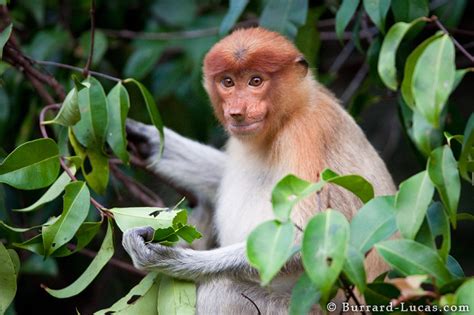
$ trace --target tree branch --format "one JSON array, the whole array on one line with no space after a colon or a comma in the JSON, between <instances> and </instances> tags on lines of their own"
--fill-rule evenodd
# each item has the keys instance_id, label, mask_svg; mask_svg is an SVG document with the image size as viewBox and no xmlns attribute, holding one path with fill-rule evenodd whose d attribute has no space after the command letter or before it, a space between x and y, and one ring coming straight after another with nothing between
<instances>
[{"instance_id":1,"label":"tree branch","mask_svg":"<svg viewBox=\"0 0 474 315\"><path fill-rule=\"evenodd\" d=\"M73 66L56 62L50 61L42 61L30 59L33 62L40 65L47 66L51 66L55 67L62 68L79 72L83 72L82 68ZM114 77L110 75L94 71L89 71L88 73L93 76L100 77L113 81L119 82L123 81L120 78Z\"/></svg>"}]
</instances>

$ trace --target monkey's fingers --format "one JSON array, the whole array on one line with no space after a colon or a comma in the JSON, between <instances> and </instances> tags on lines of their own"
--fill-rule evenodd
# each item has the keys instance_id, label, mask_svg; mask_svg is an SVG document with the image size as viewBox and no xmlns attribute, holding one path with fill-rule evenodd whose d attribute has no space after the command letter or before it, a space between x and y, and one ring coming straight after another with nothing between
<instances>
[{"instance_id":1,"label":"monkey's fingers","mask_svg":"<svg viewBox=\"0 0 474 315\"><path fill-rule=\"evenodd\" d=\"M128 118L126 122L126 127L127 137L129 144L133 146L137 150L139 155L145 159L151 156L158 150L159 146L159 137L158 132L154 126L150 126L134 120Z\"/></svg>"}]
</instances>

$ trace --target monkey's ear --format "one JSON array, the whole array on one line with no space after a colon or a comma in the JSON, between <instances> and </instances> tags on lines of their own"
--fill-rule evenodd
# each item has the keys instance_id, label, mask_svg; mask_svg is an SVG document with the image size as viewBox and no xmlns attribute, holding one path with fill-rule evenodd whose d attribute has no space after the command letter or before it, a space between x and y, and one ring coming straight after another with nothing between
<instances>
[{"instance_id":1,"label":"monkey's ear","mask_svg":"<svg viewBox=\"0 0 474 315\"><path fill-rule=\"evenodd\" d=\"M298 67L301 71L301 73L303 77L306 76L306 75L308 71L309 65L304 56L300 55L295 60L295 62Z\"/></svg>"}]
</instances>

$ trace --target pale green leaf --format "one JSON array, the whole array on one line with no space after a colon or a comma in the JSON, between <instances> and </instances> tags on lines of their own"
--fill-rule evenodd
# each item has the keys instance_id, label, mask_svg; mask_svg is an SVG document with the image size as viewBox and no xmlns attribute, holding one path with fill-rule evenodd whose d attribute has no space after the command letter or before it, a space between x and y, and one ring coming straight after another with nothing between
<instances>
[{"instance_id":1,"label":"pale green leaf","mask_svg":"<svg viewBox=\"0 0 474 315\"><path fill-rule=\"evenodd\" d=\"M468 307L470 311L468 314L471 314L474 310L474 278L471 278L465 282L457 289L455 294L456 298L456 304L459 306ZM456 312L452 314L457 315L467 314L465 311L459 310L459 312Z\"/></svg>"},{"instance_id":2,"label":"pale green leaf","mask_svg":"<svg viewBox=\"0 0 474 315\"><path fill-rule=\"evenodd\" d=\"M396 23L391 27L386 35L382 44L378 62L378 72L382 80L386 86L395 91L398 87L398 83L396 69L396 54L399 46L402 40L409 30L415 25L423 19L417 19L410 23L400 22Z\"/></svg>"},{"instance_id":3,"label":"pale green leaf","mask_svg":"<svg viewBox=\"0 0 474 315\"><path fill-rule=\"evenodd\" d=\"M129 229L138 227L149 226L156 230L157 229L163 229L171 227L176 227L178 223L182 223L182 217L186 218L186 214L185 210L180 210L164 211L167 209L152 207L133 207L131 208L113 208L109 210L114 216L115 221L122 232L124 232Z\"/></svg>"},{"instance_id":4,"label":"pale green leaf","mask_svg":"<svg viewBox=\"0 0 474 315\"><path fill-rule=\"evenodd\" d=\"M113 236L113 225L109 219L108 224L107 232L99 251L85 271L79 278L70 285L62 289L56 290L44 287L47 292L53 296L57 298L68 298L76 295L83 291L96 277L102 269L107 263L113 255L114 251Z\"/></svg>"},{"instance_id":5,"label":"pale green leaf","mask_svg":"<svg viewBox=\"0 0 474 315\"><path fill-rule=\"evenodd\" d=\"M262 286L269 284L272 279L280 270L293 253L295 234L295 228L292 222L281 223L277 221L268 221L261 224L251 232L247 239L247 255L249 263L259 271Z\"/></svg>"},{"instance_id":6,"label":"pale green leaf","mask_svg":"<svg viewBox=\"0 0 474 315\"><path fill-rule=\"evenodd\" d=\"M160 153L162 154L164 146L164 126L161 117L154 100L151 94L144 85L134 79L127 79L123 81L129 93L131 105L136 106L145 106L152 122L159 132L160 136Z\"/></svg>"},{"instance_id":7,"label":"pale green leaf","mask_svg":"<svg viewBox=\"0 0 474 315\"><path fill-rule=\"evenodd\" d=\"M371 249L374 244L386 239L395 233L397 228L396 224L394 202L394 196L378 196L371 200L357 211L350 224L350 243L364 254Z\"/></svg>"},{"instance_id":8,"label":"pale green leaf","mask_svg":"<svg viewBox=\"0 0 474 315\"><path fill-rule=\"evenodd\" d=\"M108 124L107 101L104 90L100 82L93 77L89 77L82 83L85 85L90 85L90 87L83 89L78 92L78 102L81 119L72 127L75 135L80 144L88 149L95 148L96 150L101 149L104 143Z\"/></svg>"},{"instance_id":9,"label":"pale green leaf","mask_svg":"<svg viewBox=\"0 0 474 315\"><path fill-rule=\"evenodd\" d=\"M411 108L415 108L415 102L413 94L413 78L415 67L420 56L428 46L434 41L438 39L442 36L441 32L430 37L417 46L408 57L404 69L404 77L402 83L401 90L403 98L407 105Z\"/></svg>"},{"instance_id":10,"label":"pale green leaf","mask_svg":"<svg viewBox=\"0 0 474 315\"><path fill-rule=\"evenodd\" d=\"M172 278L163 276L160 282L159 287L157 306L158 314L161 315L194 315L196 312L196 285L192 282Z\"/></svg>"},{"instance_id":11,"label":"pale green leaf","mask_svg":"<svg viewBox=\"0 0 474 315\"><path fill-rule=\"evenodd\" d=\"M452 90L455 77L455 52L454 45L449 35L444 35L439 38L428 44L428 45L421 54L416 63L413 76L413 94L416 107L425 118L435 127L440 127L440 116L443 109Z\"/></svg>"},{"instance_id":12,"label":"pale green leaf","mask_svg":"<svg viewBox=\"0 0 474 315\"><path fill-rule=\"evenodd\" d=\"M301 251L302 255L303 264L308 275L321 292L323 302L326 302L329 297L332 287L341 272L346 256L349 240L349 224L346 218L340 212L329 209L319 213L312 218L307 225L304 232Z\"/></svg>"},{"instance_id":13,"label":"pale green leaf","mask_svg":"<svg viewBox=\"0 0 474 315\"><path fill-rule=\"evenodd\" d=\"M474 154L472 153L472 149L474 146L474 114L471 114L465 128L464 133L462 148L458 163L459 171L462 177L468 181L473 181L469 173L468 167L468 163L474 159Z\"/></svg>"},{"instance_id":14,"label":"pale green leaf","mask_svg":"<svg viewBox=\"0 0 474 315\"><path fill-rule=\"evenodd\" d=\"M113 305L106 309L101 310L94 313L94 315L105 315L113 313L123 314L126 311L130 311L129 308L133 307L133 305L137 303L141 303L140 299L144 298L149 291L152 290L152 287L159 284L160 278L156 272L150 272L135 286L123 297L114 303ZM129 301L135 301L135 303L128 304ZM145 314L153 314L154 312L150 310L151 312ZM157 298L155 295L155 302Z\"/></svg>"},{"instance_id":15,"label":"pale green leaf","mask_svg":"<svg viewBox=\"0 0 474 315\"><path fill-rule=\"evenodd\" d=\"M298 202L315 192L321 190L324 185L324 182L319 182L312 184L293 175L287 175L277 183L272 192L272 204L274 213L277 219L283 222L288 220L292 209Z\"/></svg>"},{"instance_id":16,"label":"pale green leaf","mask_svg":"<svg viewBox=\"0 0 474 315\"><path fill-rule=\"evenodd\" d=\"M399 190L396 196L395 205L397 212L396 216L398 229L404 238L414 239L422 223L429 205L431 202L434 192L434 187L429 178L427 171L423 171L411 177L400 184Z\"/></svg>"},{"instance_id":17,"label":"pale green leaf","mask_svg":"<svg viewBox=\"0 0 474 315\"><path fill-rule=\"evenodd\" d=\"M457 167L457 162L449 146L447 144L432 151L428 163L428 173L439 194L442 201L449 215L450 221L454 228L456 227L456 216L461 190L461 184L459 174Z\"/></svg>"},{"instance_id":18,"label":"pale green leaf","mask_svg":"<svg viewBox=\"0 0 474 315\"><path fill-rule=\"evenodd\" d=\"M44 248L46 256L50 255L56 250L71 240L74 236L86 218L89 211L90 203L90 196L89 191L84 182L76 181L67 185L65 188L63 211L58 220L49 226L44 226L42 230Z\"/></svg>"},{"instance_id":19,"label":"pale green leaf","mask_svg":"<svg viewBox=\"0 0 474 315\"><path fill-rule=\"evenodd\" d=\"M357 196L361 201L365 203L374 197L374 191L373 187L366 179L361 176L357 175L339 175L329 169L325 169L321 174L322 180L328 183L331 183L342 187L348 190Z\"/></svg>"},{"instance_id":20,"label":"pale green leaf","mask_svg":"<svg viewBox=\"0 0 474 315\"><path fill-rule=\"evenodd\" d=\"M0 182L8 184L16 188L27 190L42 188L47 186L54 182L57 177L59 170L59 154L58 147L54 141L50 139L39 139L27 142L18 147L4 159L0 166Z\"/></svg>"},{"instance_id":21,"label":"pale green leaf","mask_svg":"<svg viewBox=\"0 0 474 315\"><path fill-rule=\"evenodd\" d=\"M363 294L366 288L366 274L364 264L364 257L358 249L353 246L349 246L348 248L346 261L344 263L343 272L346 276L359 290Z\"/></svg>"},{"instance_id":22,"label":"pale green leaf","mask_svg":"<svg viewBox=\"0 0 474 315\"><path fill-rule=\"evenodd\" d=\"M13 211L23 212L27 212L32 211L38 208L47 203L52 201L58 197L64 190L66 186L71 182L70 176L64 171L57 179L39 199L31 205L27 207L19 209L13 209ZM69 169L73 176L76 172L76 168L73 164Z\"/></svg>"},{"instance_id":23,"label":"pale green leaf","mask_svg":"<svg viewBox=\"0 0 474 315\"><path fill-rule=\"evenodd\" d=\"M375 245L377 251L388 264L405 275L419 275L426 274L432 276L436 279L436 284L441 286L453 279L453 278L440 257L435 250L411 240L397 239L399 240L390 240L379 243Z\"/></svg>"},{"instance_id":24,"label":"pale green leaf","mask_svg":"<svg viewBox=\"0 0 474 315\"><path fill-rule=\"evenodd\" d=\"M6 310L14 298L17 290L17 280L14 263L11 259L9 252L5 247L1 241L0 244L0 281L1 285L0 296L0 314L4 314Z\"/></svg>"},{"instance_id":25,"label":"pale green leaf","mask_svg":"<svg viewBox=\"0 0 474 315\"><path fill-rule=\"evenodd\" d=\"M109 93L107 96L107 102L109 118L109 123L107 133L107 141L110 147L117 157L128 165L129 157L127 150L127 143L125 127L125 123L130 105L130 101L128 93L120 81Z\"/></svg>"}]
</instances>

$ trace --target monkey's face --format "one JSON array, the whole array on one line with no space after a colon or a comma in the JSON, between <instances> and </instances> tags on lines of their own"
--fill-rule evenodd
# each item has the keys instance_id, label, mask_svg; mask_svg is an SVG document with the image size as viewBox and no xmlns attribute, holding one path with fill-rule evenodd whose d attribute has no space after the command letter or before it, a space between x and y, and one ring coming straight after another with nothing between
<instances>
[{"instance_id":1,"label":"monkey's face","mask_svg":"<svg viewBox=\"0 0 474 315\"><path fill-rule=\"evenodd\" d=\"M229 72L216 76L214 83L216 90L220 100L217 105L216 112L218 118L231 135L238 137L245 137L252 136L264 133L267 118L269 110L269 105L268 92L270 84L270 76L265 74L254 71L246 71L241 73L233 73Z\"/></svg>"}]
</instances>

